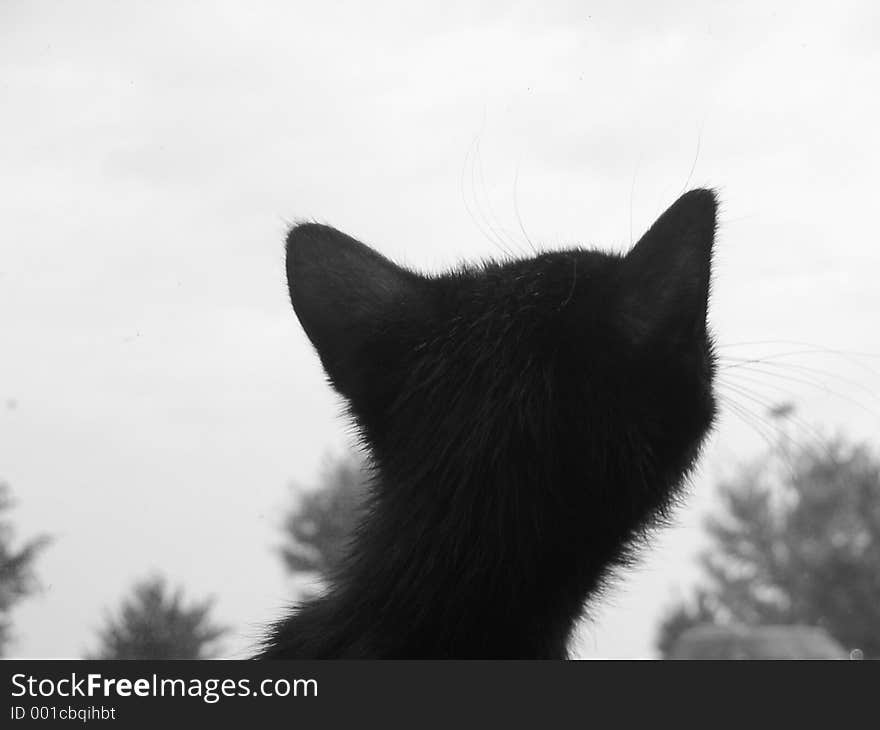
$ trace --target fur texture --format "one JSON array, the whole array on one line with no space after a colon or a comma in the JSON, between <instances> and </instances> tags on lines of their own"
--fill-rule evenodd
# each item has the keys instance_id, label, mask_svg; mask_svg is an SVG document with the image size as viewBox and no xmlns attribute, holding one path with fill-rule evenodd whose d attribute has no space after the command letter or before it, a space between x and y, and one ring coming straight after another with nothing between
<instances>
[{"instance_id":1,"label":"fur texture","mask_svg":"<svg viewBox=\"0 0 880 730\"><path fill-rule=\"evenodd\" d=\"M272 628L260 658L563 658L573 626L610 571L626 562L648 529L666 514L696 458L714 417L712 344L705 325L717 204L712 191L694 190L679 198L626 256L579 249L543 253L527 260L484 264L436 276L422 276L397 266L368 247L326 225L305 224L295 227L287 238L287 272L293 306L332 383L347 400L374 467L371 502L349 553L324 595L303 604Z\"/></svg>"}]
</instances>

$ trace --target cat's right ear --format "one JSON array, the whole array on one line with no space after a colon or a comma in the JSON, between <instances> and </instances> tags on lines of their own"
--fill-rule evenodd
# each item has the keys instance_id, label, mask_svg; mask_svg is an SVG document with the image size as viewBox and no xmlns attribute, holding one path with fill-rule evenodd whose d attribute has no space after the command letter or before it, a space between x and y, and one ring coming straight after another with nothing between
<instances>
[{"instance_id":1,"label":"cat's right ear","mask_svg":"<svg viewBox=\"0 0 880 730\"><path fill-rule=\"evenodd\" d=\"M339 389L346 393L358 367L357 356L361 346L371 335L380 329L394 306L402 304L415 293L420 277L394 264L367 246L331 227L312 223L296 225L288 235L286 245L286 268L291 301L297 317L317 351L328 374Z\"/></svg>"}]
</instances>

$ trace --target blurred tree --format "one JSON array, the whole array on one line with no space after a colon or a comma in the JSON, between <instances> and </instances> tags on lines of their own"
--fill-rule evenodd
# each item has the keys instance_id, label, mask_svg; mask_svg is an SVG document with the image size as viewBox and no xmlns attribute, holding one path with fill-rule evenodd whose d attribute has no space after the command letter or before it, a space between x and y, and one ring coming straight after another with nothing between
<instances>
[{"instance_id":1,"label":"blurred tree","mask_svg":"<svg viewBox=\"0 0 880 730\"><path fill-rule=\"evenodd\" d=\"M316 573L324 575L336 565L344 554L350 536L358 521L366 494L368 471L362 458L355 454L349 454L328 463L324 470L317 488L303 492L296 486L296 500L283 522L284 542L280 549L282 559L287 570L292 573Z\"/></svg>"},{"instance_id":2,"label":"blurred tree","mask_svg":"<svg viewBox=\"0 0 880 730\"><path fill-rule=\"evenodd\" d=\"M715 615L709 604L710 599L702 588L697 588L689 600L681 601L666 613L661 622L656 643L662 657L669 658L675 653L676 646L681 636L691 628L714 624Z\"/></svg>"},{"instance_id":3,"label":"blurred tree","mask_svg":"<svg viewBox=\"0 0 880 730\"><path fill-rule=\"evenodd\" d=\"M46 547L50 540L46 535L33 538L17 549L13 549L14 530L11 521L0 517L0 656L4 656L11 637L11 625L10 614L16 604L36 591L38 587L33 565L38 554ZM8 484L0 481L0 516L9 511L14 505L11 495L11 490Z\"/></svg>"},{"instance_id":4,"label":"blurred tree","mask_svg":"<svg viewBox=\"0 0 880 730\"><path fill-rule=\"evenodd\" d=\"M821 449L789 448L783 441L774 452L741 470L734 478L720 485L721 510L706 522L711 547L700 557L705 579L691 598L672 608L661 624L657 644L664 657L669 655L678 637L690 627L705 623L730 626L802 625L822 628L848 650L861 650L865 657L880 657L880 459L866 447L837 441L823 443Z\"/></svg>"},{"instance_id":5,"label":"blurred tree","mask_svg":"<svg viewBox=\"0 0 880 730\"><path fill-rule=\"evenodd\" d=\"M207 659L217 655L217 642L229 630L214 623L210 616L213 605L213 599L184 604L182 587L171 592L163 577L153 577L136 584L130 597L124 600L117 616L109 616L99 634L100 647L91 659Z\"/></svg>"}]
</instances>

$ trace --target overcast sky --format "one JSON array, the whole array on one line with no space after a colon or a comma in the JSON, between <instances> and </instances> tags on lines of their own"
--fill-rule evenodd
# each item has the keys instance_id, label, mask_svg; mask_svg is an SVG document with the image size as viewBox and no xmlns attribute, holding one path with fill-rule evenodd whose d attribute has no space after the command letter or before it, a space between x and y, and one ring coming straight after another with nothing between
<instances>
[{"instance_id":1,"label":"overcast sky","mask_svg":"<svg viewBox=\"0 0 880 730\"><path fill-rule=\"evenodd\" d=\"M0 19L0 479L9 482L19 503L14 516L20 537L46 531L56 539L37 564L45 590L15 611L16 656L80 656L95 645L95 630L136 579L160 570L195 596L216 595L218 619L237 627L228 654L242 655L292 595L274 550L290 483L313 484L323 460L346 445L346 423L286 299L282 247L286 225L297 217L327 221L403 262L428 271L526 246L516 211L529 238L547 248L580 242L624 250L685 187L714 186L723 200L711 320L721 342L803 341L848 355L802 353L791 362L832 372L827 391L784 379L742 382L760 400L794 396L804 422L878 443L880 367L877 206L880 159L880 6L875 2L710 3L644 2L440 3L50 2L1 0ZM658 615L693 577L701 511L711 506L712 483L766 444L728 413L693 483L694 497L640 568L610 592L577 643L580 656L650 657ZM810 349L782 343L730 348L737 355Z\"/></svg>"}]
</instances>

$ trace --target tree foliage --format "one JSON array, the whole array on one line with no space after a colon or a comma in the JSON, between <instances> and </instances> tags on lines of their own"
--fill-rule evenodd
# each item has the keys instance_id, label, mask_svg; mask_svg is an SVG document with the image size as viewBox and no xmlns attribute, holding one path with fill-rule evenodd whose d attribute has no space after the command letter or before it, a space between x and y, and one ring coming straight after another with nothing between
<instances>
[{"instance_id":1,"label":"tree foliage","mask_svg":"<svg viewBox=\"0 0 880 730\"><path fill-rule=\"evenodd\" d=\"M721 509L706 521L711 547L700 557L704 578L690 599L672 608L659 629L658 647L665 656L684 629L700 624L760 626L797 624L822 628L848 650L861 650L866 657L880 657L880 459L868 447L835 440L813 449L780 449L743 468L734 478L720 485Z\"/></svg>"},{"instance_id":2,"label":"tree foliage","mask_svg":"<svg viewBox=\"0 0 880 730\"><path fill-rule=\"evenodd\" d=\"M130 596L124 599L116 615L109 615L99 633L99 647L93 659L207 659L217 655L217 643L229 630L214 623L210 615L213 608L213 599L186 603L181 587L171 591L164 578L156 576L135 584Z\"/></svg>"},{"instance_id":3,"label":"tree foliage","mask_svg":"<svg viewBox=\"0 0 880 730\"><path fill-rule=\"evenodd\" d=\"M312 573L325 574L336 565L344 554L349 539L359 520L366 493L368 474L364 461L357 455L349 454L329 463L324 470L317 488L306 491L297 490L297 497L283 524L284 541L280 550L282 559L287 570L292 573Z\"/></svg>"},{"instance_id":4,"label":"tree foliage","mask_svg":"<svg viewBox=\"0 0 880 730\"><path fill-rule=\"evenodd\" d=\"M15 532L11 520L4 518L14 505L9 485L0 481L0 656L4 656L11 638L11 611L19 602L38 590L38 584L34 569L34 563L39 553L46 547L50 540L47 536L38 536L27 541L18 548L14 547Z\"/></svg>"}]
</instances>

